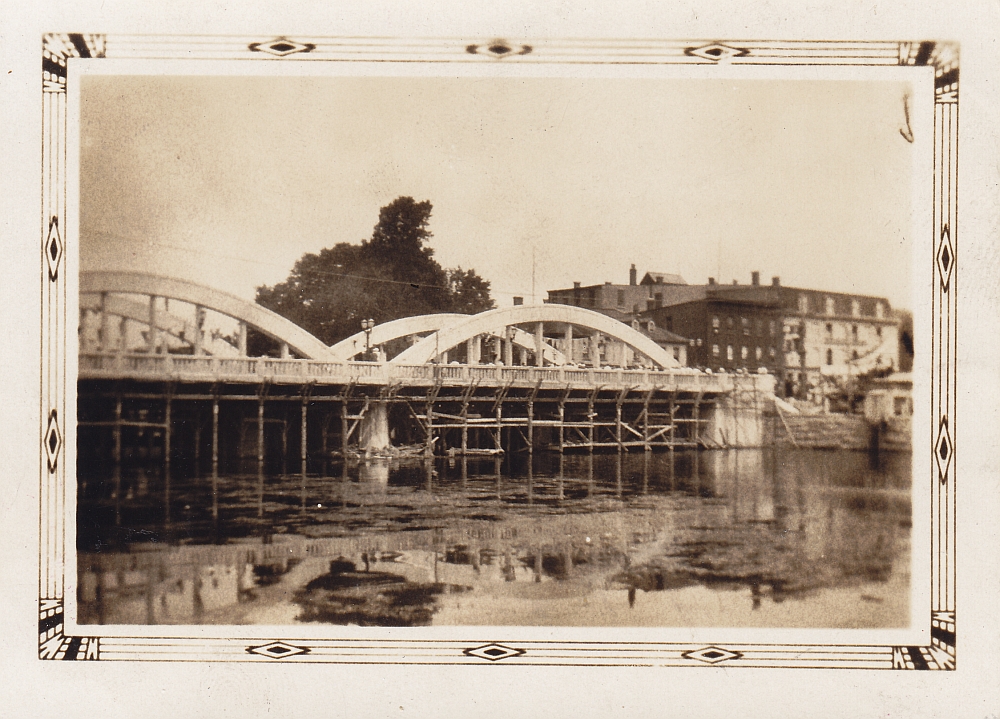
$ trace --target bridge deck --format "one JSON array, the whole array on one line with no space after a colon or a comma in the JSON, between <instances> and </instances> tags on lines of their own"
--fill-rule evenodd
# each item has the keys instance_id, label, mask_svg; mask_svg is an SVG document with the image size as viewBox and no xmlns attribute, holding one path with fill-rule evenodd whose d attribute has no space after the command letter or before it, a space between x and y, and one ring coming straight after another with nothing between
<instances>
[{"instance_id":1,"label":"bridge deck","mask_svg":"<svg viewBox=\"0 0 1000 719\"><path fill-rule=\"evenodd\" d=\"M326 385L419 386L468 386L474 383L483 387L556 387L574 389L658 389L667 391L721 394L733 391L735 377L730 375L707 375L690 369L672 370L639 370L479 365L403 364L362 362L331 362L311 360L259 358L222 358L210 356L113 354L81 353L79 357L79 379L123 379L154 381L296 384L311 383ZM756 379L755 375L748 375L743 381Z\"/></svg>"}]
</instances>

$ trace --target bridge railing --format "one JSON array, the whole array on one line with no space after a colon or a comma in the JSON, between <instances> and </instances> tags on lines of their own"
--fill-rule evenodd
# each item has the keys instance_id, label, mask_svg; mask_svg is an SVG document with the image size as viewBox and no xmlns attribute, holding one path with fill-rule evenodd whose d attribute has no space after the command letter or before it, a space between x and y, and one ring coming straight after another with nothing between
<instances>
[{"instance_id":1,"label":"bridge railing","mask_svg":"<svg viewBox=\"0 0 1000 719\"><path fill-rule=\"evenodd\" d=\"M292 381L328 383L355 383L381 385L397 382L435 383L466 385L471 383L535 385L540 382L565 386L619 388L657 387L666 390L693 392L727 392L733 389L735 378L731 375L708 375L692 370L635 370L604 368L503 366L499 365L456 365L430 364L408 365L372 362L331 362L311 360L263 358L224 358L208 356L80 353L79 370L82 377L137 378L170 378L195 381Z\"/></svg>"}]
</instances>

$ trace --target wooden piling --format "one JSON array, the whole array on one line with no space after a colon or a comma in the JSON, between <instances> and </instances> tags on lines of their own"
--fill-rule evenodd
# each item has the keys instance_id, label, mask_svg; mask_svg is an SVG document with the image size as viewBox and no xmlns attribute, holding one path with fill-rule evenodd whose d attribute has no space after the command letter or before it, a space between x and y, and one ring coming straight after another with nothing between
<instances>
[{"instance_id":1,"label":"wooden piling","mask_svg":"<svg viewBox=\"0 0 1000 719\"><path fill-rule=\"evenodd\" d=\"M301 405L300 445L301 472L304 479L307 472L307 424L308 400L304 395Z\"/></svg>"},{"instance_id":2,"label":"wooden piling","mask_svg":"<svg viewBox=\"0 0 1000 719\"><path fill-rule=\"evenodd\" d=\"M348 412L347 401L346 399L341 402L341 423L342 455L345 459L348 453L349 443Z\"/></svg>"},{"instance_id":3,"label":"wooden piling","mask_svg":"<svg viewBox=\"0 0 1000 719\"><path fill-rule=\"evenodd\" d=\"M200 453L202 426L202 417L199 409L198 413L196 416L194 426L194 446L193 450L194 472L196 477L200 477L200 472L201 468L200 463Z\"/></svg>"},{"instance_id":4,"label":"wooden piling","mask_svg":"<svg viewBox=\"0 0 1000 719\"><path fill-rule=\"evenodd\" d=\"M219 397L217 392L213 394L212 415L212 513L213 519L218 519L218 479L219 457Z\"/></svg>"},{"instance_id":5,"label":"wooden piling","mask_svg":"<svg viewBox=\"0 0 1000 719\"><path fill-rule=\"evenodd\" d=\"M113 454L114 463L115 503L115 512L116 526L121 524L120 504L121 500L122 484L121 470L122 450L122 433L121 429L122 413L122 395L120 391L116 394L115 415L113 430L113 439L114 443Z\"/></svg>"},{"instance_id":6,"label":"wooden piling","mask_svg":"<svg viewBox=\"0 0 1000 719\"><path fill-rule=\"evenodd\" d=\"M264 408L265 402L263 394L260 394L258 398L257 425L257 455L258 473L262 475L264 470Z\"/></svg>"},{"instance_id":7,"label":"wooden piling","mask_svg":"<svg viewBox=\"0 0 1000 719\"><path fill-rule=\"evenodd\" d=\"M171 518L171 502L170 498L171 486L171 431L172 397L168 390L165 400L164 433L164 487L165 521L170 524Z\"/></svg>"},{"instance_id":8,"label":"wooden piling","mask_svg":"<svg viewBox=\"0 0 1000 719\"><path fill-rule=\"evenodd\" d=\"M594 450L594 446L595 436L594 438L596 413L595 410L595 400L596 390L591 392L588 398L587 412L588 422L588 451L591 455Z\"/></svg>"},{"instance_id":9,"label":"wooden piling","mask_svg":"<svg viewBox=\"0 0 1000 719\"><path fill-rule=\"evenodd\" d=\"M534 404L533 400L529 400L527 404L527 442L529 455L533 454L534 446L533 421L534 408Z\"/></svg>"}]
</instances>

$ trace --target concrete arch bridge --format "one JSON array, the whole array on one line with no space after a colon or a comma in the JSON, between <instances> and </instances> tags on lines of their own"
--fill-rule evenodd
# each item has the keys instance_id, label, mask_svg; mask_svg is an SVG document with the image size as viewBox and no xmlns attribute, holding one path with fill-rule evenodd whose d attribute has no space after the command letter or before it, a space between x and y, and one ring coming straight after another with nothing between
<instances>
[{"instance_id":1,"label":"concrete arch bridge","mask_svg":"<svg viewBox=\"0 0 1000 719\"><path fill-rule=\"evenodd\" d=\"M298 446L303 464L310 453L388 452L390 445L419 445L425 454L484 454L550 448L558 451L703 446L759 446L764 440L764 414L773 395L774 379L768 375L709 375L678 365L671 354L631 327L599 313L566 305L514 306L471 315L437 314L392 320L329 347L296 324L252 302L184 280L140 273L88 272L80 274L79 428L110 464L122 462L122 447L136 431L163 444L160 453L167 465L178 452L197 465L211 455L214 469L238 456L256 457L262 472L266 458ZM247 329L259 330L282 347L279 357L246 357ZM235 341L208 335L203 320L211 312L236 322ZM357 361L368 346L385 347L381 362ZM130 346L119 326L130 323L139 339ZM389 348L403 348L389 357Z\"/></svg>"}]
</instances>

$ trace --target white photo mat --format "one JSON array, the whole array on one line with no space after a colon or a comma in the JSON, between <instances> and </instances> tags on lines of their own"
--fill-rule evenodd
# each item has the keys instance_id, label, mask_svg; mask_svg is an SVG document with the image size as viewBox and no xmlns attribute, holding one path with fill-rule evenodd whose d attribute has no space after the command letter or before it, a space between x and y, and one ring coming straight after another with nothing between
<instances>
[{"instance_id":1,"label":"white photo mat","mask_svg":"<svg viewBox=\"0 0 1000 719\"><path fill-rule=\"evenodd\" d=\"M42 37L42 214L39 225L41 316L40 378L39 657L50 660L299 662L401 664L691 666L884 669L954 669L956 665L956 376L958 208L958 45L934 41L834 42L709 40L566 40L552 39L300 37L110 35L66 33ZM371 73L508 74L687 73L699 77L875 77L890 71L895 79L913 78L913 126L932 124L932 136L931 163L915 208L914 285L923 295L914 309L917 333L928 340L915 365L913 626L906 632L847 631L791 633L784 630L595 630L563 632L521 627L509 628L387 631L334 627L188 627L81 627L75 623L75 462L78 182L79 74Z\"/></svg>"}]
</instances>

